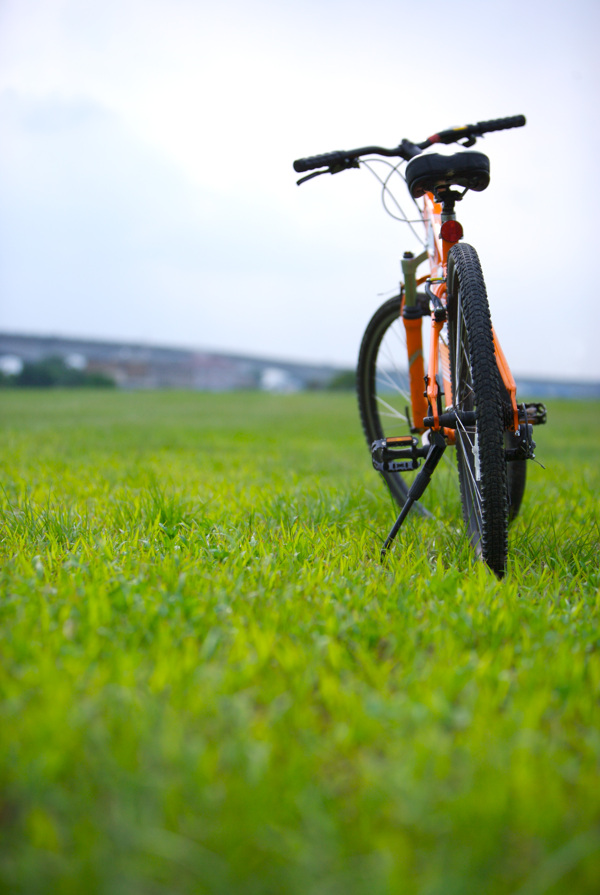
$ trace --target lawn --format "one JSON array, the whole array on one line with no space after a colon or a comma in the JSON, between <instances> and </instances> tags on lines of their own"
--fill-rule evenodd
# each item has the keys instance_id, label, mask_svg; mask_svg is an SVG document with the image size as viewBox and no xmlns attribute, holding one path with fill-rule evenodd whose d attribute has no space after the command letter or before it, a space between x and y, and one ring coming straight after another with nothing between
<instances>
[{"instance_id":1,"label":"lawn","mask_svg":"<svg viewBox=\"0 0 600 895\"><path fill-rule=\"evenodd\" d=\"M0 392L1 442L0 890L12 893L134 895L556 895L600 892L600 571L599 567L600 405L552 402L547 427L536 432L541 467L531 462L523 512L511 530L509 572L501 583L473 558L463 536L452 467L447 466L427 496L433 519L411 518L383 566L378 551L395 515L389 497L370 466L352 395L313 393L299 395L71 392Z\"/></svg>"}]
</instances>

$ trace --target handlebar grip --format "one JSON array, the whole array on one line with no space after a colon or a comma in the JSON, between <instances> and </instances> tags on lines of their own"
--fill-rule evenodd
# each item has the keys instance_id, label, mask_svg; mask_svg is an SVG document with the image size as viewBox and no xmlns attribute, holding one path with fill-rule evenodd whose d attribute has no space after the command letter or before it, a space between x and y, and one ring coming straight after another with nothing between
<instances>
[{"instance_id":1,"label":"handlebar grip","mask_svg":"<svg viewBox=\"0 0 600 895\"><path fill-rule=\"evenodd\" d=\"M485 121L441 131L428 139L425 143L419 145L423 148L434 143L439 143L448 144L456 142L464 138L478 137L486 133L504 129L524 126L526 122L525 116L520 115Z\"/></svg>"},{"instance_id":2,"label":"handlebar grip","mask_svg":"<svg viewBox=\"0 0 600 895\"><path fill-rule=\"evenodd\" d=\"M479 130L480 133L492 132L498 130L507 129L524 126L526 123L526 119L524 115L518 115L509 117L485 121L478 122L476 126Z\"/></svg>"},{"instance_id":3,"label":"handlebar grip","mask_svg":"<svg viewBox=\"0 0 600 895\"><path fill-rule=\"evenodd\" d=\"M299 173L345 161L347 158L347 153L340 151L337 151L311 157L295 160L293 163L294 170Z\"/></svg>"}]
</instances>

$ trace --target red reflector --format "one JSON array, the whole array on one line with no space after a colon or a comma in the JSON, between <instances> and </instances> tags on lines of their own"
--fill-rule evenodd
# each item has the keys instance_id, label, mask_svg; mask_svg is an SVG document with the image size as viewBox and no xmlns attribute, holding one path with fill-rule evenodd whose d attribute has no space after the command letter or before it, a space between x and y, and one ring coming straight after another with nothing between
<instances>
[{"instance_id":1,"label":"red reflector","mask_svg":"<svg viewBox=\"0 0 600 895\"><path fill-rule=\"evenodd\" d=\"M443 240L453 244L457 243L463 237L463 227L457 220L448 220L443 223L440 231L440 235Z\"/></svg>"}]
</instances>

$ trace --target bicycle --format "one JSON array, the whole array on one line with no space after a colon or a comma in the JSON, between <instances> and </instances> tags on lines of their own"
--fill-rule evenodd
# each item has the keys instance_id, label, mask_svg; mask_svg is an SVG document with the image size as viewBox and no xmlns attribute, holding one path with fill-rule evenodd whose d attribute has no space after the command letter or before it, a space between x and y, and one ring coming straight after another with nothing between
<instances>
[{"instance_id":1,"label":"bicycle","mask_svg":"<svg viewBox=\"0 0 600 895\"><path fill-rule=\"evenodd\" d=\"M490 183L490 159L481 152L468 150L485 133L524 126L527 120L521 115L440 131L418 144L406 139L393 149L372 146L346 151L337 151L294 161L295 172L313 172L297 181L299 185L317 176L366 165L373 174L372 162L399 157L384 180L375 174L382 185L384 206L397 219L407 223L418 237L414 223L425 227L424 250L418 255L405 251L401 264L403 275L399 294L385 302L373 316L364 333L358 359L357 384L359 411L375 469L382 475L401 510L381 550L382 560L415 502L423 515L429 515L419 503L447 446L456 448L459 487L464 521L472 547L499 578L506 572L508 524L519 512L526 485L526 461L534 458L533 426L546 423L546 407L541 403L518 404L515 381L492 325L484 279L475 248L462 242L463 228L456 217L455 206L469 190L482 192ZM403 177L419 216L411 220L394 197L400 217L388 207L389 181L394 173ZM423 152L434 145L458 143L463 150L450 155ZM430 318L429 356L426 370L423 351L423 324ZM417 269L427 261L430 272L417 278ZM418 469L410 484L404 480Z\"/></svg>"}]
</instances>

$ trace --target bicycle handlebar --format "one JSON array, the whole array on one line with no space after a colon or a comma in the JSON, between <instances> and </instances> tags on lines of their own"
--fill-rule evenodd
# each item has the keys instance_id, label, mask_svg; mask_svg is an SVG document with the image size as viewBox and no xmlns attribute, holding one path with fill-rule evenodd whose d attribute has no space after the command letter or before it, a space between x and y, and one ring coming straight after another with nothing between
<instances>
[{"instance_id":1,"label":"bicycle handlebar","mask_svg":"<svg viewBox=\"0 0 600 895\"><path fill-rule=\"evenodd\" d=\"M449 144L466 138L465 146L473 145L476 139L485 133L524 126L527 120L524 115L490 120L442 131L417 144L405 139L397 147L390 149L374 146L345 151L336 151L296 160L293 163L294 170L300 173L323 167L330 169L332 174L350 167L358 166L356 160L364 155L378 155L390 157L399 157L408 160L435 143Z\"/></svg>"}]
</instances>

